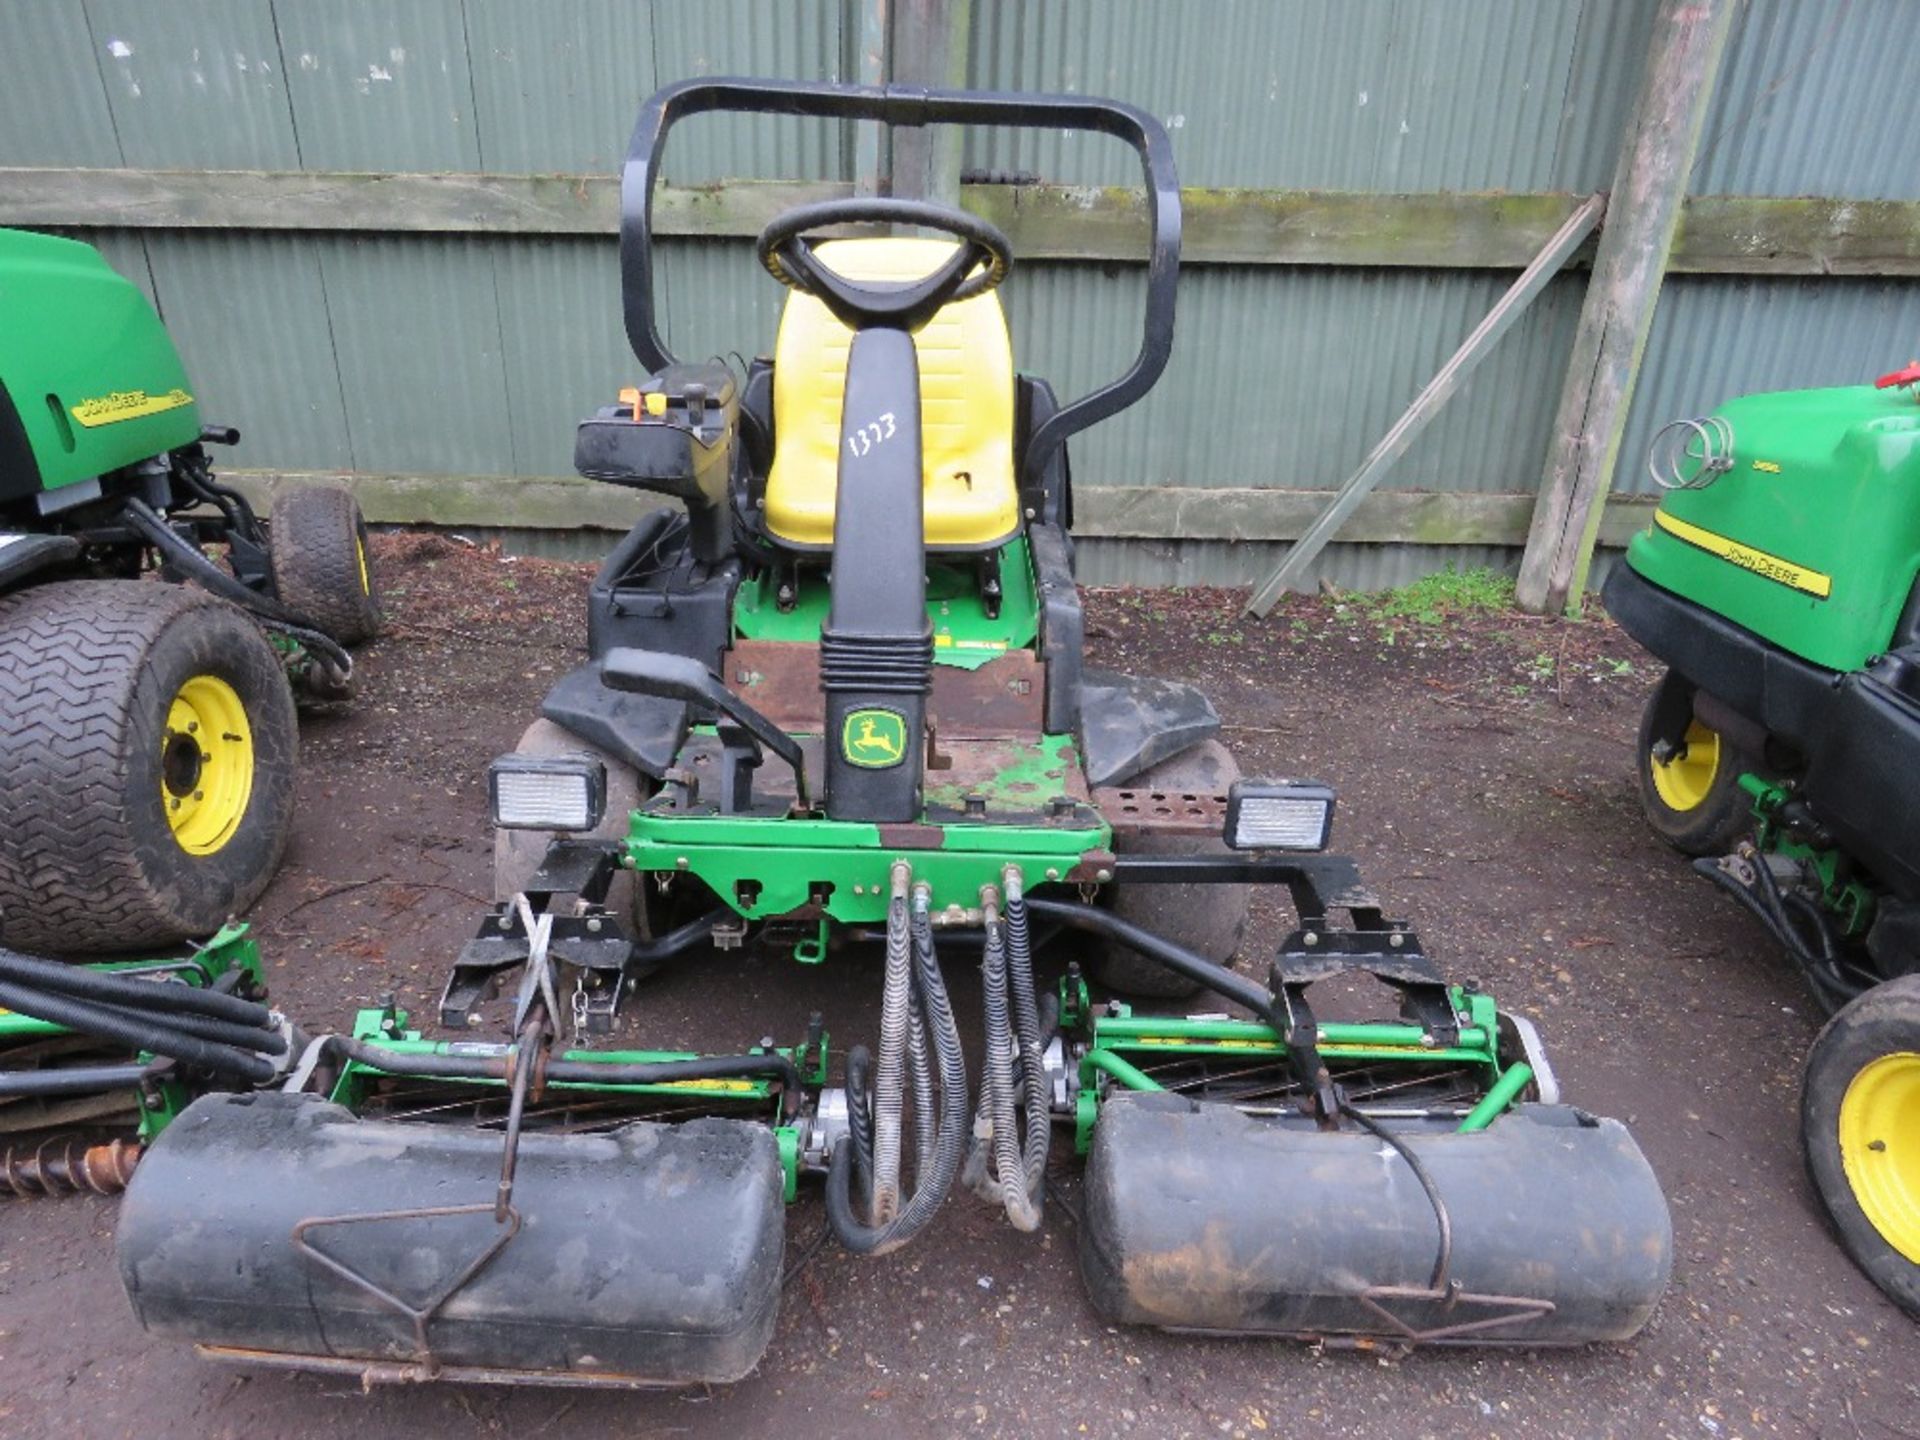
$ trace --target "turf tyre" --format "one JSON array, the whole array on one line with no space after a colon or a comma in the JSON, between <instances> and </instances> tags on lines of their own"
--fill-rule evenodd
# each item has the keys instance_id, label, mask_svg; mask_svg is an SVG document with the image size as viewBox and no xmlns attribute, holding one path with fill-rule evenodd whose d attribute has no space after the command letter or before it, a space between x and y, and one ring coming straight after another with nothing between
<instances>
[{"instance_id":1,"label":"turf tyre","mask_svg":"<svg viewBox=\"0 0 1920 1440\"><path fill-rule=\"evenodd\" d=\"M276 499L270 523L270 554L275 590L279 600L342 645L358 644L376 636L383 622L378 587L368 557L366 524L356 500L342 488L325 486L296 489Z\"/></svg>"},{"instance_id":2,"label":"turf tyre","mask_svg":"<svg viewBox=\"0 0 1920 1440\"><path fill-rule=\"evenodd\" d=\"M1245 885L1118 885L1112 886L1111 910L1119 917L1156 932L1221 965L1231 966L1247 931L1251 888ZM1090 977L1110 990L1142 998L1185 998L1203 987L1122 945L1098 940L1087 961ZM1138 790L1187 791L1224 794L1241 773L1230 751L1217 740L1207 740L1124 781L1126 787ZM1155 855L1230 854L1223 841L1170 836L1114 839L1115 854Z\"/></svg>"},{"instance_id":3,"label":"turf tyre","mask_svg":"<svg viewBox=\"0 0 1920 1440\"><path fill-rule=\"evenodd\" d=\"M1756 762L1728 739L1693 719L1689 728L1691 767L1683 760L1664 765L1653 754L1660 716L1671 705L1691 711L1694 686L1676 671L1669 670L1648 700L1642 714L1636 744L1636 770L1643 809L1650 827L1665 842L1688 857L1716 856L1728 853L1753 827L1753 801L1737 784L1740 774L1756 769ZM1703 767L1699 758L1709 744L1714 758ZM1663 770L1669 778L1663 788Z\"/></svg>"},{"instance_id":4,"label":"turf tyre","mask_svg":"<svg viewBox=\"0 0 1920 1440\"><path fill-rule=\"evenodd\" d=\"M0 803L0 941L15 948L58 954L103 953L160 946L207 934L251 906L271 880L287 843L293 808L298 735L293 700L275 652L248 618L228 602L187 587L135 581L71 581L38 586L0 598ZM169 826L162 776L170 704L195 676L216 676L239 698L251 733L251 779L236 826L212 853L188 853Z\"/></svg>"},{"instance_id":5,"label":"turf tyre","mask_svg":"<svg viewBox=\"0 0 1920 1440\"><path fill-rule=\"evenodd\" d=\"M1920 1253L1902 1253L1862 1207L1860 1190L1850 1176L1843 1138L1843 1107L1858 1076L1877 1061L1891 1061L1905 1068L1909 1076L1920 1070L1920 973L1882 983L1852 1001L1833 1016L1813 1043L1804 1072L1801 1102L1802 1139L1809 1177L1848 1256L1898 1307L1920 1318ZM1920 1155L1920 1109L1908 1103L1875 1140L1896 1150L1852 1157L1857 1169L1863 1162L1883 1165L1901 1150L1906 1154L1904 1188L1880 1191L1879 1209L1897 1228L1909 1251L1920 1252L1920 1187L1915 1186L1916 1155ZM1910 1080L1906 1094L1915 1094Z\"/></svg>"}]
</instances>

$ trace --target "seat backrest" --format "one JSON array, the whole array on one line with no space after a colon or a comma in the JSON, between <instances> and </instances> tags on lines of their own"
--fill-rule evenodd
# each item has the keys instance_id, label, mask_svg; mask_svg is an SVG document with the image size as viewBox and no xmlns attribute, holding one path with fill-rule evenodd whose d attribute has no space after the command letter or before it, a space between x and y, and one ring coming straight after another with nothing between
<instances>
[{"instance_id":1,"label":"seat backrest","mask_svg":"<svg viewBox=\"0 0 1920 1440\"><path fill-rule=\"evenodd\" d=\"M1008 329L996 294L945 306L914 338L919 362L923 441L923 498L927 546L936 550L974 550L995 547L1016 533L1020 511L1013 463L1014 375ZM775 451L765 491L765 526L773 538L801 548L824 549L832 543L840 443L841 412L851 334L818 300L795 293L787 301L776 341L773 377ZM821 262L852 279L912 280L928 274L953 252L953 242L919 237L834 240L818 246Z\"/></svg>"}]
</instances>

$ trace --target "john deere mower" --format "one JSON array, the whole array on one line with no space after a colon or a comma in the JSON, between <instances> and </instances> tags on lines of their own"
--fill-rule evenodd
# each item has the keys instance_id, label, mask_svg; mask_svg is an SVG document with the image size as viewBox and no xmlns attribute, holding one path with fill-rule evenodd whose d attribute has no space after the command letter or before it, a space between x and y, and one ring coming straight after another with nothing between
<instances>
[{"instance_id":1,"label":"john deere mower","mask_svg":"<svg viewBox=\"0 0 1920 1440\"><path fill-rule=\"evenodd\" d=\"M1639 732L1639 785L1649 823L1778 940L1830 1017L1808 1056L1800 1119L1809 1174L1848 1253L1897 1304L1920 1315L1920 581L1920 363L1860 386L1739 397L1705 418L1674 422L1658 437L1649 466L1667 494L1604 588L1608 612L1670 668L1647 704Z\"/></svg>"},{"instance_id":2,"label":"john deere mower","mask_svg":"<svg viewBox=\"0 0 1920 1440\"><path fill-rule=\"evenodd\" d=\"M222 1358L390 1378L636 1385L738 1380L758 1363L777 1317L787 1203L820 1182L831 1232L850 1252L882 1256L914 1239L960 1183L1028 1232L1043 1224L1054 1136L1085 1162L1080 1255L1092 1304L1117 1323L1346 1342L1566 1344L1631 1337L1651 1315L1671 1269L1670 1218L1652 1172L1623 1125L1564 1104L1533 1029L1469 983L1454 983L1327 845L1335 794L1324 784L1240 777L1209 702L1187 686L1087 669L1072 563L1067 438L1146 395L1171 351L1181 209L1167 133L1143 111L1099 99L703 79L665 88L643 107L624 169L621 256L626 329L646 378L579 426L575 461L583 475L683 501L641 520L615 549L589 593L590 662L555 685L525 743L489 773L502 898L452 968L431 1034L389 1005L308 1046L278 1089L197 1099L158 1137L127 1190L116 1239L121 1277L141 1323ZM737 374L673 357L657 330L651 201L670 127L715 110L883 122L1076 128L1118 137L1144 164L1150 238L1143 347L1124 376L1069 404L1014 367L997 290L1015 263L1006 237L971 213L902 199L845 199L788 210L759 236L758 260L790 294L772 356ZM820 1021L796 1017L788 1038L712 1053L603 1049L655 966L742 944L789 952L799 965L879 963L877 1043L834 1053ZM1318 1019L1319 984L1340 975L1392 1001L1379 1021ZM959 965L982 974L984 1045L968 1060L948 978ZM1296 918L1284 936L1247 936L1252 886L1284 894ZM1172 1002L1202 989L1247 1012L1187 1014ZM819 238L876 224L937 234ZM497 1039L474 1034L494 1009L511 1017Z\"/></svg>"},{"instance_id":3,"label":"john deere mower","mask_svg":"<svg viewBox=\"0 0 1920 1440\"><path fill-rule=\"evenodd\" d=\"M294 693L332 701L347 695L353 665L344 647L372 635L380 615L359 511L345 491L314 488L282 499L269 525L212 473L207 446L237 442L237 431L202 424L179 357L147 300L87 245L41 235L0 229L0 836L0 1195L118 1189L146 1142L194 1095L223 1084L250 1090L272 1077L291 1047L283 1024L262 1005L254 945L230 918L248 908L271 880L291 828L296 742ZM116 954L83 966L44 958ZM207 558L207 545L225 546L224 566Z\"/></svg>"},{"instance_id":4,"label":"john deere mower","mask_svg":"<svg viewBox=\"0 0 1920 1440\"><path fill-rule=\"evenodd\" d=\"M380 617L358 506L342 489L301 490L278 503L270 526L212 473L207 446L237 443L237 431L202 424L181 360L147 299L86 244L0 229L0 714L0 944L72 954L164 946L211 934L260 895L275 869L290 828L297 735L289 680L304 693L331 700L345 694L352 666L344 647L373 635ZM141 583L145 569L188 584ZM225 546L225 566L207 558L207 545Z\"/></svg>"}]
</instances>

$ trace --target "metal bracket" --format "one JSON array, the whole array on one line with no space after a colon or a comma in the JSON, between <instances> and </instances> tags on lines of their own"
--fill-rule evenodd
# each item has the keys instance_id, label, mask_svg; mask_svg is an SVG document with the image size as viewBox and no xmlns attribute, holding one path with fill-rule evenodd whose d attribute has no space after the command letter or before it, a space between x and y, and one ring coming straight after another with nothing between
<instances>
[{"instance_id":1,"label":"metal bracket","mask_svg":"<svg viewBox=\"0 0 1920 1440\"><path fill-rule=\"evenodd\" d=\"M618 982L631 964L636 948L620 921L610 912L595 907L575 916L538 912L534 928L546 930L542 953L551 961L578 966L590 973L590 1030L601 1034L610 1029L622 987ZM510 903L490 914L477 935L464 946L444 986L439 1007L441 1025L462 1030L474 1024L474 1009L497 991L510 972L527 966L532 952L527 922Z\"/></svg>"},{"instance_id":2,"label":"metal bracket","mask_svg":"<svg viewBox=\"0 0 1920 1440\"><path fill-rule=\"evenodd\" d=\"M429 1379L439 1376L440 1363L432 1350L428 1333L431 1322L444 1306L487 1267L519 1232L522 1222L521 1214L509 1205L492 1242L424 1305L412 1305L336 1257L325 1252L307 1237L315 1230L389 1221L428 1220L466 1215L495 1216L495 1203L490 1202L442 1207L422 1207L340 1216L309 1217L296 1223L291 1232L291 1245L303 1256L409 1321L413 1328L415 1359Z\"/></svg>"},{"instance_id":3,"label":"metal bracket","mask_svg":"<svg viewBox=\"0 0 1920 1440\"><path fill-rule=\"evenodd\" d=\"M1359 970L1400 993L1402 1017L1421 1026L1437 1048L1458 1044L1460 1023L1445 976L1421 948L1417 935L1401 922L1385 922L1374 927L1349 930L1306 924L1286 937L1275 960L1276 993L1303 989L1314 982Z\"/></svg>"}]
</instances>

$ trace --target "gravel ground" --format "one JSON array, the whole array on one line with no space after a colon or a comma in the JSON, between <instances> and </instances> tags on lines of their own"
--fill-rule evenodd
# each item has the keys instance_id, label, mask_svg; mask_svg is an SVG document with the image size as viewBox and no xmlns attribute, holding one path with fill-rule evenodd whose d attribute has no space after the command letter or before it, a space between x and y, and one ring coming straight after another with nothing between
<instances>
[{"instance_id":1,"label":"gravel ground","mask_svg":"<svg viewBox=\"0 0 1920 1440\"><path fill-rule=\"evenodd\" d=\"M1191 679L1213 694L1246 771L1314 775L1341 787L1336 842L1456 976L1472 976L1541 1025L1569 1099L1632 1124L1669 1194L1677 1233L1675 1282L1655 1321L1632 1345L1575 1352L1320 1353L1290 1343L1191 1339L1105 1327L1087 1307L1074 1269L1071 1216L1057 1204L1045 1234L1021 1237L958 1194L921 1242L889 1260L860 1262L826 1245L789 1285L773 1347L754 1376L727 1391L636 1395L438 1387L364 1393L336 1379L227 1370L145 1337L130 1317L110 1259L114 1202L0 1203L0 1435L437 1436L988 1435L1818 1436L1862 1440L1920 1435L1920 1333L1852 1268L1830 1239L1798 1158L1798 1065L1817 1025L1810 1000L1758 931L1646 834L1630 773L1634 723L1655 671L1604 618L1574 624L1333 597L1292 598L1264 622L1245 620L1229 591L1090 593L1090 645L1097 663ZM387 992L423 1013L490 888L483 766L513 743L550 680L576 661L587 571L423 536L388 536L376 545L395 623L364 656L362 696L349 711L305 717L298 838L257 916L276 999L312 1028L340 1024ZM857 954L816 970L737 951L682 965L644 984L630 1012L638 1039L718 1048L792 1031L816 1008L840 1038L872 1034L877 968ZM789 1215L790 1255L821 1232L818 1196L807 1193ZM960 984L961 1014L977 1014L977 996Z\"/></svg>"}]
</instances>

